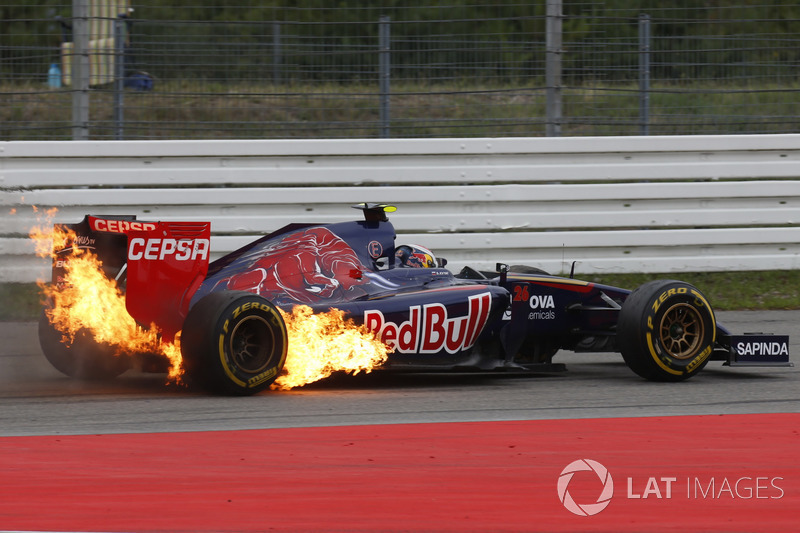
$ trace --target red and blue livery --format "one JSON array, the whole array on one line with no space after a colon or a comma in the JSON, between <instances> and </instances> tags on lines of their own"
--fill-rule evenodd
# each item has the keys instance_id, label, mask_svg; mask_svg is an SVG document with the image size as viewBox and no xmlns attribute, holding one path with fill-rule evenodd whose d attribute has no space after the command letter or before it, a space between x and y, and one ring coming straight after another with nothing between
<instances>
[{"instance_id":1,"label":"red and blue livery","mask_svg":"<svg viewBox=\"0 0 800 533\"><path fill-rule=\"evenodd\" d=\"M80 223L67 226L103 260L107 275L125 287L126 308L140 324L156 324L168 341L181 331L181 348L187 376L214 392L243 395L263 391L279 376L287 355L287 331L279 312L303 303L319 313L335 308L376 334L392 351L382 369L421 372L446 371L555 371L564 367L552 361L560 350L579 352L619 352L635 374L652 381L680 381L696 375L712 359L731 366L790 365L787 335L734 335L716 321L714 311L704 295L694 286L674 279L649 282L633 291L546 273L533 267L498 264L494 273L465 268L454 274L431 250L416 244L396 244L396 233L387 215L395 208L384 204L358 204L364 219L330 224L291 224L210 263L210 224L207 222L143 222L129 216L88 216ZM121 370L102 361L99 347L84 339L84 347L65 346L44 317L39 332L44 353L58 369L77 377L101 377ZM54 282L61 278L65 254L53 268ZM80 365L64 358L84 358Z\"/></svg>"}]
</instances>

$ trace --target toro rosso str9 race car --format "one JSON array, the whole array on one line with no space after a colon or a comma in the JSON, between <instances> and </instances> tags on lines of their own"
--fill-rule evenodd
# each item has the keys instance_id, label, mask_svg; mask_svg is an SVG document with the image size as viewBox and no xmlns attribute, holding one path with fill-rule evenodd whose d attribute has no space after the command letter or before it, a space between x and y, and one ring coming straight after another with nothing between
<instances>
[{"instance_id":1,"label":"toro rosso str9 race car","mask_svg":"<svg viewBox=\"0 0 800 533\"><path fill-rule=\"evenodd\" d=\"M105 275L117 281L124 293L126 311L141 325L155 324L163 336L171 340L180 331L180 349L187 376L211 391L227 394L252 394L267 388L282 371L287 355L287 329L279 310L289 311L298 304L309 306L316 314L339 308L347 318L371 331L392 350L381 369L424 372L441 371L554 371L564 366L552 362L558 351L619 352L629 368L644 379L656 381L680 381L696 375L712 359L731 366L762 365L789 365L788 336L761 334L734 335L716 321L711 305L698 289L683 281L667 280L648 282L633 291L567 277L554 276L532 267L498 264L494 273L465 268L454 275L430 250L418 245L397 245L395 230L386 213L396 210L384 204L358 204L364 219L330 224L290 224L210 263L210 222L143 222L131 216L86 216L81 223L69 225L81 247L91 248L102 262ZM96 377L120 374L125 369L110 363L90 339L81 339L81 349L68 345L43 314L39 337L46 357L62 372L79 377ZM59 284L71 255L70 242L54 252L53 283Z\"/></svg>"}]
</instances>

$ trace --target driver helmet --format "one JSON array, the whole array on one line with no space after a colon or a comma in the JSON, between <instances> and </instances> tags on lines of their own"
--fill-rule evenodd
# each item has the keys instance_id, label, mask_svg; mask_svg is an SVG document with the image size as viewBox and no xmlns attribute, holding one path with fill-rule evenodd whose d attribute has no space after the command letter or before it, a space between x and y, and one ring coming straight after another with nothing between
<instances>
[{"instance_id":1,"label":"driver helmet","mask_svg":"<svg viewBox=\"0 0 800 533\"><path fill-rule=\"evenodd\" d=\"M434 268L438 266L436 258L431 250L418 245L402 245L396 248L395 256L402 267L421 268Z\"/></svg>"}]
</instances>

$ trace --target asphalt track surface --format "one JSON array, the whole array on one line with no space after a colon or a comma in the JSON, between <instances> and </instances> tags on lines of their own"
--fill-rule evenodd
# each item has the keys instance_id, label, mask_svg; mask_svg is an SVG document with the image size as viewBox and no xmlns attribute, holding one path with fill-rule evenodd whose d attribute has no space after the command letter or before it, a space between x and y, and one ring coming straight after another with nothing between
<instances>
[{"instance_id":1,"label":"asphalt track surface","mask_svg":"<svg viewBox=\"0 0 800 533\"><path fill-rule=\"evenodd\" d=\"M800 365L789 368L729 368L712 361L698 376L678 384L651 383L642 380L629 371L618 354L558 354L554 361L567 363L567 372L550 375L480 375L462 374L394 375L377 373L355 376L338 376L288 392L268 392L245 398L217 397L165 384L164 375L131 372L106 383L80 383L63 376L49 365L39 349L35 322L0 322L0 436L64 435L204 431L412 423L495 421L759 413L800 413ZM800 357L800 311L718 312L717 320L735 333L766 332L790 335L790 352L795 365Z\"/></svg>"},{"instance_id":2,"label":"asphalt track surface","mask_svg":"<svg viewBox=\"0 0 800 533\"><path fill-rule=\"evenodd\" d=\"M800 466L795 459L800 440L800 368L730 368L712 363L696 378L677 384L647 383L630 373L617 354L559 354L556 360L567 363L569 371L556 375L389 375L339 376L289 392L267 392L248 398L216 397L165 384L163 376L132 372L107 383L78 383L58 374L40 354L34 323L0 323L0 531L577 531L796 531L800 490ZM800 312L718 313L718 320L735 332L789 333L793 361L800 352Z\"/></svg>"}]
</instances>

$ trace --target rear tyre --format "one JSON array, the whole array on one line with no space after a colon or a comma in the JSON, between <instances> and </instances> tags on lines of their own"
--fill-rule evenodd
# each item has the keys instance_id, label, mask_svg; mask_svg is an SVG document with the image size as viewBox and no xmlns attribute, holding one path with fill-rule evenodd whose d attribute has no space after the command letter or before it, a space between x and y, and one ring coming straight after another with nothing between
<instances>
[{"instance_id":1,"label":"rear tyre","mask_svg":"<svg viewBox=\"0 0 800 533\"><path fill-rule=\"evenodd\" d=\"M713 311L706 299L696 288L685 282L669 280L659 280L644 284L632 292L623 305L618 322L617 339L618 346L627 365L638 375L651 381L682 381L700 372L707 362L713 350L716 333L716 325Z\"/></svg>"},{"instance_id":2,"label":"rear tyre","mask_svg":"<svg viewBox=\"0 0 800 533\"><path fill-rule=\"evenodd\" d=\"M233 395L251 395L264 390L277 378L285 362L288 346L286 327L278 309L266 299L252 293L241 291L222 291L212 293L202 298L188 313L181 335L181 349L184 367L188 378L211 392Z\"/></svg>"},{"instance_id":3,"label":"rear tyre","mask_svg":"<svg viewBox=\"0 0 800 533\"><path fill-rule=\"evenodd\" d=\"M86 380L101 380L115 378L131 367L131 360L127 355L119 354L113 346L97 343L88 330L81 330L77 333L71 343L63 340L63 334L50 323L45 311L40 316L38 331L41 348L47 360L58 370L69 377Z\"/></svg>"}]
</instances>

